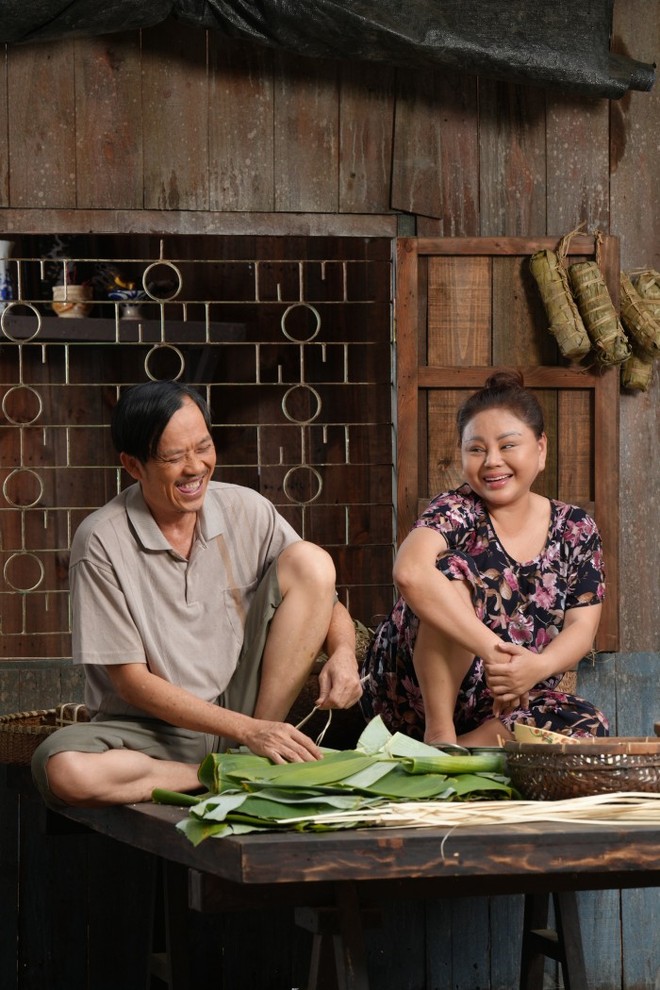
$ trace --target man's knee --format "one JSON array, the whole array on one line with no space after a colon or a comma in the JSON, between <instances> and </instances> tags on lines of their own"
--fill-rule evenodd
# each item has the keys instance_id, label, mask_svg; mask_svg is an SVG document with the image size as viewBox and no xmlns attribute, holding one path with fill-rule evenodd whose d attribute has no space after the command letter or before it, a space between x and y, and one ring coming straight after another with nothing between
<instances>
[{"instance_id":1,"label":"man's knee","mask_svg":"<svg viewBox=\"0 0 660 990\"><path fill-rule=\"evenodd\" d=\"M98 789L98 775L102 772L98 764L101 753L83 753L72 751L64 751L55 754L49 758L46 767L49 790L55 798L69 805L82 804L94 798Z\"/></svg>"},{"instance_id":2,"label":"man's knee","mask_svg":"<svg viewBox=\"0 0 660 990\"><path fill-rule=\"evenodd\" d=\"M312 585L316 589L327 589L334 593L336 578L336 572L333 560L329 553L321 547L308 541L301 540L287 547L279 556L277 568L280 585L283 593L292 585L303 583Z\"/></svg>"}]
</instances>

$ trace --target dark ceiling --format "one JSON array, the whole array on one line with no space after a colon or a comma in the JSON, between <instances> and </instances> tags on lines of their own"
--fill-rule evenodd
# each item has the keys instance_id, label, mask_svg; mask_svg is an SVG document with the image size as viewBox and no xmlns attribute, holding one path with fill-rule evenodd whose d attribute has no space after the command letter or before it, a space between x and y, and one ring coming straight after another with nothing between
<instances>
[{"instance_id":1,"label":"dark ceiling","mask_svg":"<svg viewBox=\"0 0 660 990\"><path fill-rule=\"evenodd\" d=\"M571 92L611 99L621 98L629 89L649 91L655 82L654 66L610 51L614 0L435 0L178 0L0 0L0 43L17 44L67 37L98 35L150 27L172 17L235 37L313 57L379 61L406 67L448 67L464 73L567 90Z\"/></svg>"}]
</instances>

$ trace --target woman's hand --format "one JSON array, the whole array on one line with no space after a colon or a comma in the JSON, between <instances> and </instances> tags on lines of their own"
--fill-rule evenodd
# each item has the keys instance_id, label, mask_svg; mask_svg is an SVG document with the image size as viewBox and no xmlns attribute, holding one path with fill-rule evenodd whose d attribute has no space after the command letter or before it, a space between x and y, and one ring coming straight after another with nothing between
<instances>
[{"instance_id":1,"label":"woman's hand","mask_svg":"<svg viewBox=\"0 0 660 990\"><path fill-rule=\"evenodd\" d=\"M496 646L496 657L484 658L484 667L487 684L493 695L493 711L496 717L514 708L527 708L529 701L529 691L540 680L538 666L539 656L522 647L512 643L502 641Z\"/></svg>"}]
</instances>

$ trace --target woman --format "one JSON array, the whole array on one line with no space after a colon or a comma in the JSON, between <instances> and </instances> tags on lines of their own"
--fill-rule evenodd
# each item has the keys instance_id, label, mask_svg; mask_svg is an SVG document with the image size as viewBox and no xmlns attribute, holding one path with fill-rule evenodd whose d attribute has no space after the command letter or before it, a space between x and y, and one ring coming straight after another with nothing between
<instances>
[{"instance_id":1,"label":"woman","mask_svg":"<svg viewBox=\"0 0 660 990\"><path fill-rule=\"evenodd\" d=\"M517 372L498 372L457 410L457 423L465 485L434 498L403 543L395 560L393 579L401 595L388 619L379 626L365 657L362 674L367 677L361 706L368 720L379 713L388 727L434 744L458 742L465 746L496 745L512 737L516 721L573 736L608 735L608 719L587 702L555 690L562 676L591 651L601 612L604 589L601 542L595 523L582 509L534 493L531 486L545 465L547 444L541 407Z\"/></svg>"}]
</instances>

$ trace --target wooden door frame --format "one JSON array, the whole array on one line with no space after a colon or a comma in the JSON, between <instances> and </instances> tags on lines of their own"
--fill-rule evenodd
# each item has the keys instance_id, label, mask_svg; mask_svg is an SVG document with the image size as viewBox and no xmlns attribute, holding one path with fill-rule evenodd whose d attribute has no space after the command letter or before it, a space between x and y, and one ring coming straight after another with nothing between
<instances>
[{"instance_id":1,"label":"wooden door frame","mask_svg":"<svg viewBox=\"0 0 660 990\"><path fill-rule=\"evenodd\" d=\"M441 255L464 256L530 255L536 251L557 249L557 238L410 238L397 239L396 266L395 322L397 363L396 370L396 474L397 546L409 531L417 515L418 499L433 493L420 490L420 391L435 388L477 388L483 385L492 367L442 367L420 364L419 344L420 330L426 319L426 300L419 292L421 264L429 257ZM546 366L521 366L526 385L533 387L592 390L594 407L594 501L593 510L605 547L608 589L596 643L597 650L617 651L619 644L618 596L619 497L619 368ZM619 242L617 237L602 235L597 246L595 236L578 235L570 242L569 255L597 256L615 306L618 306Z\"/></svg>"}]
</instances>

